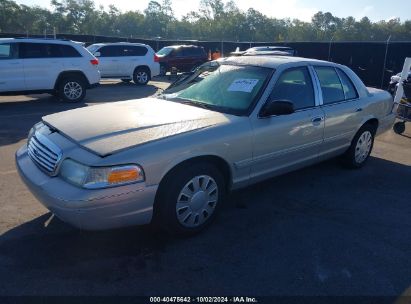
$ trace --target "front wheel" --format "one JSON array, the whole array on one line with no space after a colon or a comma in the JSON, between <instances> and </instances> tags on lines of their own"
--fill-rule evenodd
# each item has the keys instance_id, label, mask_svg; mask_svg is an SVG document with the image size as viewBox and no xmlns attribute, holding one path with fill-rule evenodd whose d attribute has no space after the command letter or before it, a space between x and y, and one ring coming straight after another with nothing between
<instances>
[{"instance_id":1,"label":"front wheel","mask_svg":"<svg viewBox=\"0 0 411 304\"><path fill-rule=\"evenodd\" d=\"M66 102L73 103L79 102L83 100L86 94L86 86L85 81L80 77L75 76L71 77L68 77L61 80L58 86L58 94L61 99Z\"/></svg>"},{"instance_id":2,"label":"front wheel","mask_svg":"<svg viewBox=\"0 0 411 304\"><path fill-rule=\"evenodd\" d=\"M159 196L155 205L155 215L159 224L169 232L173 234L188 235L194 234L199 232L209 225L214 219L222 203L225 192L225 184L223 176L220 172L213 164L205 163L199 163L193 165L182 167L170 175L162 185Z\"/></svg>"},{"instance_id":3,"label":"front wheel","mask_svg":"<svg viewBox=\"0 0 411 304\"><path fill-rule=\"evenodd\" d=\"M346 166L350 168L360 168L364 166L370 155L373 147L374 141L375 129L371 124L366 124L358 131L353 140L350 147L345 154L343 159Z\"/></svg>"}]
</instances>

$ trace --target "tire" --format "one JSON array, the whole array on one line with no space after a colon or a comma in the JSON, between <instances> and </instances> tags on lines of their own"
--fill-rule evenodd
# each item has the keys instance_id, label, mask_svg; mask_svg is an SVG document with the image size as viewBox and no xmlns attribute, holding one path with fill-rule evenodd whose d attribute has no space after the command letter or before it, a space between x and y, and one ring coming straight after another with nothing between
<instances>
[{"instance_id":1,"label":"tire","mask_svg":"<svg viewBox=\"0 0 411 304\"><path fill-rule=\"evenodd\" d=\"M76 103L82 101L86 94L86 83L83 77L79 76L70 76L62 78L58 85L58 95L60 99L66 102L72 103Z\"/></svg>"},{"instance_id":2,"label":"tire","mask_svg":"<svg viewBox=\"0 0 411 304\"><path fill-rule=\"evenodd\" d=\"M131 79L121 79L122 82L126 83L130 83L131 81Z\"/></svg>"},{"instance_id":3,"label":"tire","mask_svg":"<svg viewBox=\"0 0 411 304\"><path fill-rule=\"evenodd\" d=\"M171 234L178 235L192 235L198 233L210 225L215 218L221 206L225 196L225 183L224 178L220 171L211 163L197 163L178 168L168 176L161 184L154 208L154 224L160 228Z\"/></svg>"},{"instance_id":4,"label":"tire","mask_svg":"<svg viewBox=\"0 0 411 304\"><path fill-rule=\"evenodd\" d=\"M397 134L402 134L405 130L405 122L396 122L393 127L394 132Z\"/></svg>"},{"instance_id":5,"label":"tire","mask_svg":"<svg viewBox=\"0 0 411 304\"><path fill-rule=\"evenodd\" d=\"M159 76L165 76L167 72L167 68L165 64L160 64L160 72Z\"/></svg>"},{"instance_id":6,"label":"tire","mask_svg":"<svg viewBox=\"0 0 411 304\"><path fill-rule=\"evenodd\" d=\"M374 126L370 124L364 124L356 134L353 139L350 147L343 156L343 161L346 167L355 169L363 167L369 158L370 154L371 154L374 142L374 138L376 130Z\"/></svg>"},{"instance_id":7,"label":"tire","mask_svg":"<svg viewBox=\"0 0 411 304\"><path fill-rule=\"evenodd\" d=\"M149 81L151 77L150 78L150 73L148 69L147 68L139 67L141 68L136 68L133 75L133 80L135 84L140 85L146 85Z\"/></svg>"}]
</instances>

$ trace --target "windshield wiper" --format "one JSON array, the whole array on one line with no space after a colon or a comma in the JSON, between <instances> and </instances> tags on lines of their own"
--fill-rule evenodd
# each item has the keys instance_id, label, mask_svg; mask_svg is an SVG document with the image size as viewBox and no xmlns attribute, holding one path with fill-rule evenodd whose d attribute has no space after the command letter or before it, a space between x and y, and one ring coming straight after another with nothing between
<instances>
[{"instance_id":1,"label":"windshield wiper","mask_svg":"<svg viewBox=\"0 0 411 304\"><path fill-rule=\"evenodd\" d=\"M191 105L199 107L206 109L208 109L215 110L215 109L217 106L212 105L200 102L190 101L181 101L180 103L184 104Z\"/></svg>"}]
</instances>

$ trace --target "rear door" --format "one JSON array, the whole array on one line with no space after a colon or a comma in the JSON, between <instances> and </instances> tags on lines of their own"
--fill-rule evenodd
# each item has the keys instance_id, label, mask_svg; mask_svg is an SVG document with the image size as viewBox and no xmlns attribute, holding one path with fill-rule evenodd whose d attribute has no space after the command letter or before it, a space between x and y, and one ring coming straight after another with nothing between
<instances>
[{"instance_id":1,"label":"rear door","mask_svg":"<svg viewBox=\"0 0 411 304\"><path fill-rule=\"evenodd\" d=\"M358 93L355 87L349 78L341 69L328 66L313 66L318 78L322 94L322 105L321 107L324 112L325 116L324 141L321 148L320 155L326 157L339 154L349 146L353 137L361 124L362 118L362 102L358 97Z\"/></svg>"},{"instance_id":2,"label":"rear door","mask_svg":"<svg viewBox=\"0 0 411 304\"><path fill-rule=\"evenodd\" d=\"M61 71L64 70L64 60L61 59L62 56L59 44L22 42L20 45L20 57L23 58L24 66L24 72L26 83L26 90L36 90L53 89L57 78Z\"/></svg>"},{"instance_id":3,"label":"rear door","mask_svg":"<svg viewBox=\"0 0 411 304\"><path fill-rule=\"evenodd\" d=\"M177 48L172 51L168 58L169 58L167 63L169 68L170 69L174 67L181 71L184 69L184 65L183 48L179 47L181 48Z\"/></svg>"},{"instance_id":4,"label":"rear door","mask_svg":"<svg viewBox=\"0 0 411 304\"><path fill-rule=\"evenodd\" d=\"M112 45L104 46L97 50L100 54L99 59L99 69L102 77L109 77L111 76L116 77L121 76L121 70L120 72L119 62L122 58L122 46Z\"/></svg>"},{"instance_id":5,"label":"rear door","mask_svg":"<svg viewBox=\"0 0 411 304\"><path fill-rule=\"evenodd\" d=\"M122 56L119 61L119 71L121 74L121 76L132 76L136 67L143 65L149 65L146 61L145 56L148 52L147 48L142 46L128 45L123 45L121 51Z\"/></svg>"},{"instance_id":6,"label":"rear door","mask_svg":"<svg viewBox=\"0 0 411 304\"><path fill-rule=\"evenodd\" d=\"M26 89L24 77L23 60L18 57L18 43L1 43L0 46L0 92L25 90Z\"/></svg>"}]
</instances>

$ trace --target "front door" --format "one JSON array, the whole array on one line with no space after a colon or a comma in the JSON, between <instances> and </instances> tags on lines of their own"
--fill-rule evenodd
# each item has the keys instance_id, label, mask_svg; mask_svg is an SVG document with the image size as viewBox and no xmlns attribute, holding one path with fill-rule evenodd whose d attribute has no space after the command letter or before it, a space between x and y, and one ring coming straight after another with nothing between
<instances>
[{"instance_id":1,"label":"front door","mask_svg":"<svg viewBox=\"0 0 411 304\"><path fill-rule=\"evenodd\" d=\"M275 85L268 100L287 101L291 101L294 105L295 112L291 114L267 117L258 117L252 120L254 132L254 152L251 179L262 179L289 171L315 162L318 158L319 150L323 139L324 121L323 111L317 106L316 97L310 72L307 66L302 66L285 70L280 76Z\"/></svg>"}]
</instances>

